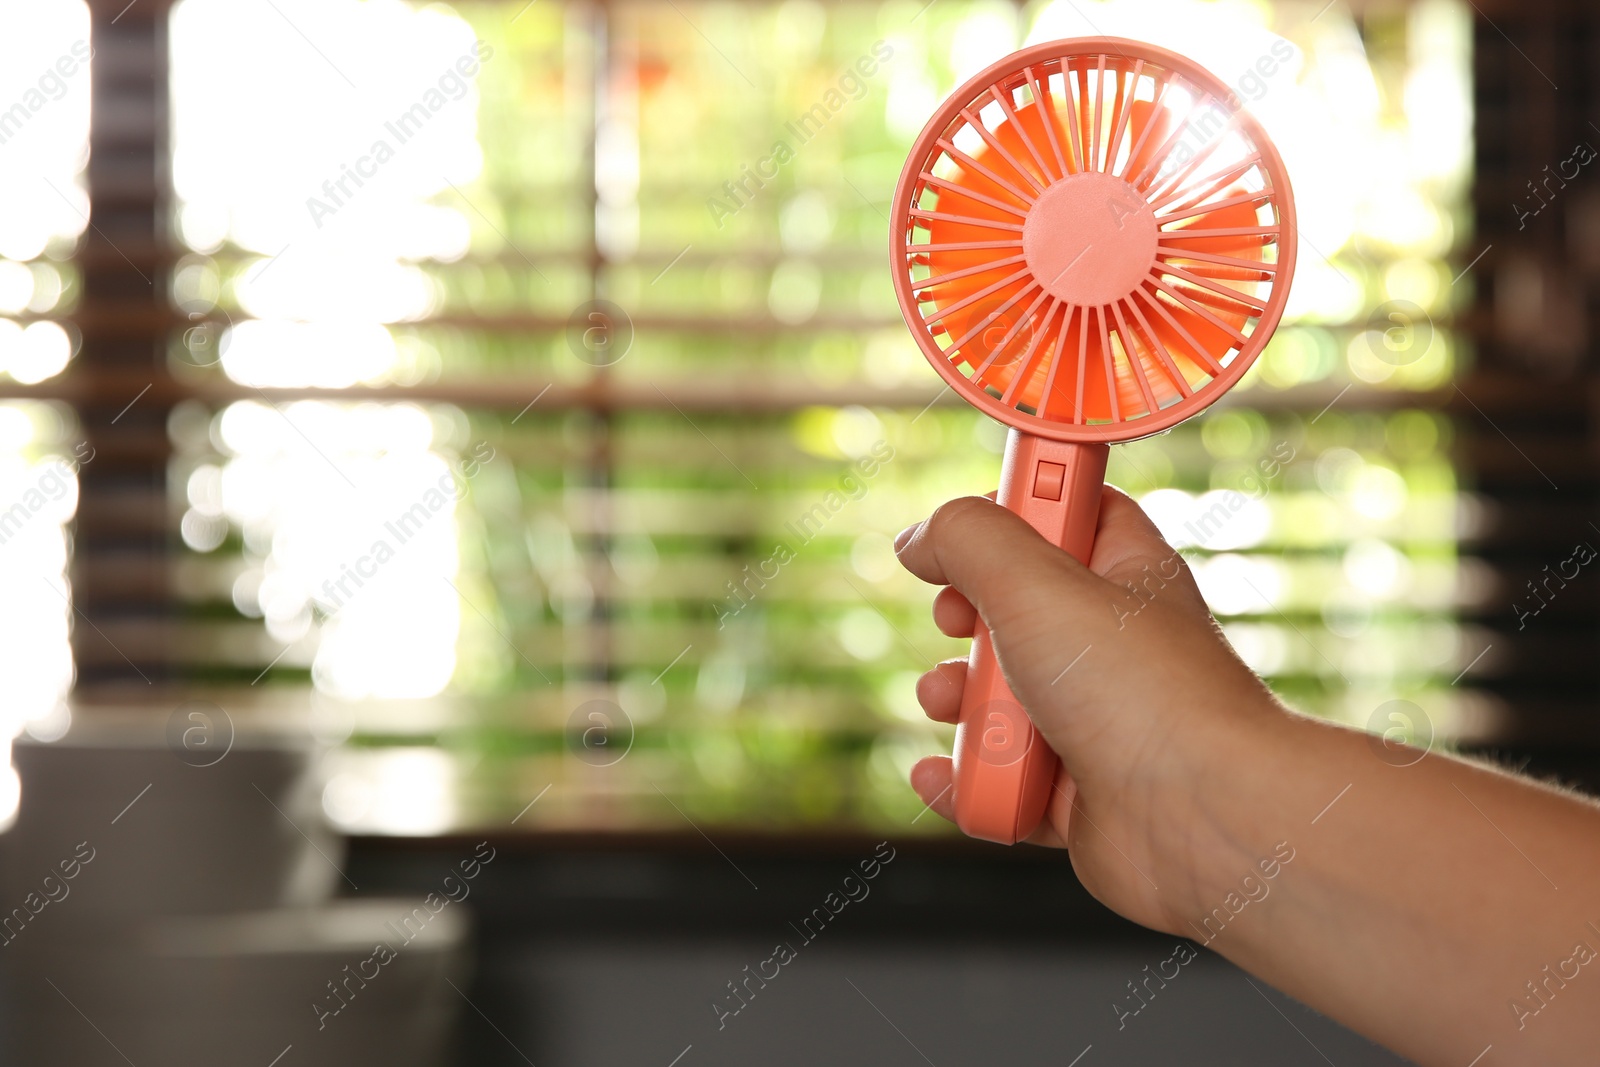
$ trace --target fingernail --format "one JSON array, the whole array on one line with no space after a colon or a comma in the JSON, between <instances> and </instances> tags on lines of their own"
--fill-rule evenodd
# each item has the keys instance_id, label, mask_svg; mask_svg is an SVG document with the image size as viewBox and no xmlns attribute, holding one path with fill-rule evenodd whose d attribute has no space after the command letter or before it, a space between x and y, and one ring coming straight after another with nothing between
<instances>
[{"instance_id":1,"label":"fingernail","mask_svg":"<svg viewBox=\"0 0 1600 1067\"><path fill-rule=\"evenodd\" d=\"M894 543L894 548L897 554L905 546L918 530L922 524L920 522L903 529L896 537Z\"/></svg>"}]
</instances>

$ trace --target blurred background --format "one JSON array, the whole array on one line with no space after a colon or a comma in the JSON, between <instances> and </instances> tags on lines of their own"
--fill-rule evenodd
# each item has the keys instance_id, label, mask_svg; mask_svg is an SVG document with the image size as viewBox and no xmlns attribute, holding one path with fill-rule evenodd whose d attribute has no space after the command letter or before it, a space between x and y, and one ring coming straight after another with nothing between
<instances>
[{"instance_id":1,"label":"blurred background","mask_svg":"<svg viewBox=\"0 0 1600 1067\"><path fill-rule=\"evenodd\" d=\"M958 1062L1004 1050L1006 1063L1139 1062L1180 1050L1188 1062L1398 1062L1212 958L1128 1019L1131 983L1174 951L1090 902L1062 856L972 844L926 813L904 780L913 760L952 741L915 706L914 679L966 647L931 626L928 591L895 565L891 537L944 499L994 487L1005 432L941 389L899 318L886 265L888 200L912 139L951 88L1021 45L1075 35L1138 37L1191 55L1233 87L1281 148L1296 190L1302 248L1285 323L1238 388L1201 419L1113 452L1108 480L1138 497L1186 555L1238 651L1296 708L1416 743L1476 753L1595 786L1593 576L1570 561L1597 542L1590 309L1600 262L1595 12L1574 2L1235 0L556 2L552 0L21 0L0 5L0 649L14 770L0 778L4 873L9 1062L507 1063ZM737 983L883 843L894 857L837 927L757 997Z\"/></svg>"}]
</instances>

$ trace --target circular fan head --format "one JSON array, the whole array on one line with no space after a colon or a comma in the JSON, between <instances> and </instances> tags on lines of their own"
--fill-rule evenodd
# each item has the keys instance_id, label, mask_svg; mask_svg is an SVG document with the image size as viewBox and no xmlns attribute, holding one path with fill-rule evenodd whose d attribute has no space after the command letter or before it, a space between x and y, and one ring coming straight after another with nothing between
<instances>
[{"instance_id":1,"label":"circular fan head","mask_svg":"<svg viewBox=\"0 0 1600 1067\"><path fill-rule=\"evenodd\" d=\"M968 81L934 114L914 146L894 194L891 259L901 311L924 353L950 386L992 417L1030 433L1059 440L1112 442L1158 433L1206 407L1244 374L1279 322L1293 271L1296 237L1291 189L1278 152L1227 86L1200 66L1168 50L1118 38L1085 38L1040 44L1014 54Z\"/></svg>"}]
</instances>

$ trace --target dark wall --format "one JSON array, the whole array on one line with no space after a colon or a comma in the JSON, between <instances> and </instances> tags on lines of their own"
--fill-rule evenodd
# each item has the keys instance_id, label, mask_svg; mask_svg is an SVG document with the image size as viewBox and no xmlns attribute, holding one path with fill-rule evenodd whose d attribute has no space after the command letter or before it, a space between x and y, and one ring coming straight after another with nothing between
<instances>
[{"instance_id":1,"label":"dark wall","mask_svg":"<svg viewBox=\"0 0 1600 1067\"><path fill-rule=\"evenodd\" d=\"M477 969L458 1040L462 1064L772 1064L1069 1064L1092 1045L1081 1065L1183 1063L1388 1065L1403 1062L1245 975L1205 948L1190 960L1179 939L1142 930L1102 908L1080 887L1064 853L952 841L890 842L893 857L871 880L843 881L879 848L873 839L716 840L694 836L611 840L504 839L467 901L475 908ZM348 871L365 893L425 893L476 843L463 840L428 843L357 840ZM847 891L857 897L827 923L796 928L834 893ZM794 950L788 963L770 962L780 941ZM1127 985L1157 974L1137 1000ZM772 979L747 981L747 967Z\"/></svg>"}]
</instances>

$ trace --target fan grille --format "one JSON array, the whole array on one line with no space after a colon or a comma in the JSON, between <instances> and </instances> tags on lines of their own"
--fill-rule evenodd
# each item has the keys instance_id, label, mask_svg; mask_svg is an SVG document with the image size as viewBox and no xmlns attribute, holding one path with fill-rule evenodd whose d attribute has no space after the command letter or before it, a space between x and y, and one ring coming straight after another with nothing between
<instances>
[{"instance_id":1,"label":"fan grille","mask_svg":"<svg viewBox=\"0 0 1600 1067\"><path fill-rule=\"evenodd\" d=\"M1179 55L1137 42L1099 38L1052 42L1022 51L981 73L945 102L918 138L895 193L894 282L906 320L935 369L971 402L1009 424L1058 439L1112 441L1156 433L1197 412L1237 381L1265 344L1281 314L1293 268L1296 241L1292 197L1280 157L1260 128L1213 75Z\"/></svg>"}]
</instances>

